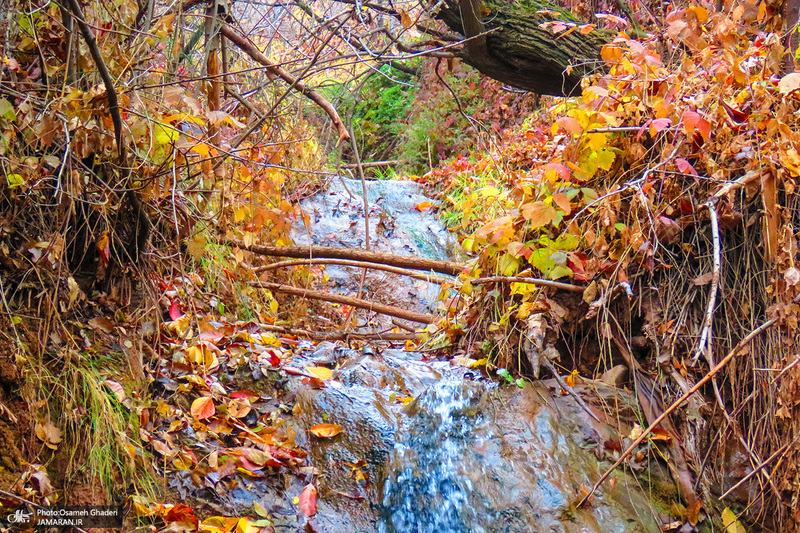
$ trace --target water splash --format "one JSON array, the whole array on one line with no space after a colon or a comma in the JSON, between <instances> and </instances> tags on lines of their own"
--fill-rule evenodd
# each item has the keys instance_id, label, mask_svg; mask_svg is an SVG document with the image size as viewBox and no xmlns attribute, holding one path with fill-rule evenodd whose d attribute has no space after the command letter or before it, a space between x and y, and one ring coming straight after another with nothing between
<instances>
[{"instance_id":1,"label":"water splash","mask_svg":"<svg viewBox=\"0 0 800 533\"><path fill-rule=\"evenodd\" d=\"M481 426L476 406L480 391L468 383L454 379L444 379L424 392L412 406L413 413L406 439L397 444L387 465L390 474L383 486L382 521L379 527L380 533L440 533L483 532L476 510L471 503L472 482L465 471L463 458L467 449L472 448L487 435L476 436L476 427Z\"/></svg>"}]
</instances>

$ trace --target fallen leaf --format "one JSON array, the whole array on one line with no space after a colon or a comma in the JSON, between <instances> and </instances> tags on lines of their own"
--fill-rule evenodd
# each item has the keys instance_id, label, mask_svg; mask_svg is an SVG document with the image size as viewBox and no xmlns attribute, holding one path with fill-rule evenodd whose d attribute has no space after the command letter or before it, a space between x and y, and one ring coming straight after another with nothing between
<instances>
[{"instance_id":1,"label":"fallen leaf","mask_svg":"<svg viewBox=\"0 0 800 533\"><path fill-rule=\"evenodd\" d=\"M180 305L177 301L173 301L170 306L169 310L169 314L170 318L174 321L178 320L183 314L180 309Z\"/></svg>"},{"instance_id":2,"label":"fallen leaf","mask_svg":"<svg viewBox=\"0 0 800 533\"><path fill-rule=\"evenodd\" d=\"M736 515L730 508L726 507L722 513L722 519L725 529L723 530L727 533L746 533L744 526L739 522Z\"/></svg>"},{"instance_id":3,"label":"fallen leaf","mask_svg":"<svg viewBox=\"0 0 800 533\"><path fill-rule=\"evenodd\" d=\"M198 420L208 419L216 413L216 409L214 405L213 398L208 395L195 399L191 406L191 415Z\"/></svg>"},{"instance_id":4,"label":"fallen leaf","mask_svg":"<svg viewBox=\"0 0 800 533\"><path fill-rule=\"evenodd\" d=\"M184 504L177 504L168 511L165 516L164 519L166 523L183 523L190 524L197 528L199 523L198 519L191 508Z\"/></svg>"},{"instance_id":5,"label":"fallen leaf","mask_svg":"<svg viewBox=\"0 0 800 533\"><path fill-rule=\"evenodd\" d=\"M239 519L235 517L212 516L202 521L199 526L200 533L228 533L234 529L237 526Z\"/></svg>"},{"instance_id":6,"label":"fallen leaf","mask_svg":"<svg viewBox=\"0 0 800 533\"><path fill-rule=\"evenodd\" d=\"M709 272L697 277L693 281L694 286L700 286L708 284L713 278L713 272Z\"/></svg>"},{"instance_id":7,"label":"fallen leaf","mask_svg":"<svg viewBox=\"0 0 800 533\"><path fill-rule=\"evenodd\" d=\"M337 424L323 423L311 427L308 431L314 435L321 438L330 438L335 436L339 434L343 431L343 428Z\"/></svg>"},{"instance_id":8,"label":"fallen leaf","mask_svg":"<svg viewBox=\"0 0 800 533\"><path fill-rule=\"evenodd\" d=\"M320 379L324 380L328 380L332 379L333 375L333 370L323 367L306 367L307 372Z\"/></svg>"},{"instance_id":9,"label":"fallen leaf","mask_svg":"<svg viewBox=\"0 0 800 533\"><path fill-rule=\"evenodd\" d=\"M260 529L254 522L251 518L243 517L238 520L238 522L234 533L259 533Z\"/></svg>"},{"instance_id":10,"label":"fallen leaf","mask_svg":"<svg viewBox=\"0 0 800 533\"><path fill-rule=\"evenodd\" d=\"M61 430L58 428L48 419L43 423L37 422L35 426L35 433L38 438L43 441L48 448L57 449L57 444L61 442L62 438Z\"/></svg>"},{"instance_id":11,"label":"fallen leaf","mask_svg":"<svg viewBox=\"0 0 800 533\"><path fill-rule=\"evenodd\" d=\"M414 210L415 209L422 212L429 212L432 208L433 210L434 205L432 202L428 201L422 201L414 206Z\"/></svg>"},{"instance_id":12,"label":"fallen leaf","mask_svg":"<svg viewBox=\"0 0 800 533\"><path fill-rule=\"evenodd\" d=\"M317 490L313 484L308 484L301 493L298 499L298 505L303 513L307 516L312 516L316 514L316 504Z\"/></svg>"},{"instance_id":13,"label":"fallen leaf","mask_svg":"<svg viewBox=\"0 0 800 533\"><path fill-rule=\"evenodd\" d=\"M93 329L102 331L106 333L112 333L114 330L114 326L113 322L109 319L105 317L95 317L88 321L88 325Z\"/></svg>"},{"instance_id":14,"label":"fallen leaf","mask_svg":"<svg viewBox=\"0 0 800 533\"><path fill-rule=\"evenodd\" d=\"M783 95L787 95L799 89L800 89L800 73L794 72L786 75L781 78L778 83L778 91Z\"/></svg>"}]
</instances>

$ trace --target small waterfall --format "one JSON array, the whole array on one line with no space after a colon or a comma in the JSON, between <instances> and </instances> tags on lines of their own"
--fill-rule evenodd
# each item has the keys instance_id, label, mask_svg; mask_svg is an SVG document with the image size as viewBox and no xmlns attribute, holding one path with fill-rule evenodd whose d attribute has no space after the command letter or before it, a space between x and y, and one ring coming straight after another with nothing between
<instances>
[{"instance_id":1,"label":"small waterfall","mask_svg":"<svg viewBox=\"0 0 800 533\"><path fill-rule=\"evenodd\" d=\"M475 431L481 421L475 406L481 393L466 382L447 378L429 388L410 407L413 414L410 419L406 437L396 445L386 468L390 473L383 486L382 519L379 529L380 533L452 533L483 532L483 528L476 525L481 522L471 501L473 487L463 461L467 448L474 448L479 437Z\"/></svg>"}]
</instances>

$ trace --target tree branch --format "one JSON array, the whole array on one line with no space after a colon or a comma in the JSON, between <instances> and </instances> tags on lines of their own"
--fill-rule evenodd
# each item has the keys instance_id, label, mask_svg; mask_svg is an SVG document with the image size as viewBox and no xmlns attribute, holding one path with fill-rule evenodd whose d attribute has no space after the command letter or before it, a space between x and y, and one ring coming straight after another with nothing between
<instances>
[{"instance_id":1,"label":"tree branch","mask_svg":"<svg viewBox=\"0 0 800 533\"><path fill-rule=\"evenodd\" d=\"M430 324L437 321L437 317L433 315L415 312L396 307L369 301L357 298L300 288L282 284L266 282L251 282L250 285L257 288L261 288L276 292L298 296L306 298L348 305L374 312L395 317L414 322Z\"/></svg>"},{"instance_id":2,"label":"tree branch","mask_svg":"<svg viewBox=\"0 0 800 533\"><path fill-rule=\"evenodd\" d=\"M270 73L280 78L322 108L329 116L339 132L339 142L350 139L348 131L333 105L320 93L310 88L279 66L271 62L253 43L230 28L227 24L223 24L219 32L230 40L255 61L266 67Z\"/></svg>"},{"instance_id":3,"label":"tree branch","mask_svg":"<svg viewBox=\"0 0 800 533\"><path fill-rule=\"evenodd\" d=\"M369 262L419 270L430 271L451 275L458 275L466 266L454 262L376 252L369 252L362 250L342 248L314 246L310 247L285 247L254 245L247 245L242 241L234 239L229 239L219 243L225 245L234 246L252 253L265 256L299 258L303 259L320 258L343 259Z\"/></svg>"}]
</instances>

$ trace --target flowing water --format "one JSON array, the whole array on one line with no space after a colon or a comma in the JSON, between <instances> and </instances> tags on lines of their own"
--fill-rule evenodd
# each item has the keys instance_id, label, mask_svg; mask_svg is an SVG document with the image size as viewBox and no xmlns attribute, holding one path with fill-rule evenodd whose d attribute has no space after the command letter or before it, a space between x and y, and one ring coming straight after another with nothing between
<instances>
[{"instance_id":1,"label":"flowing water","mask_svg":"<svg viewBox=\"0 0 800 533\"><path fill-rule=\"evenodd\" d=\"M422 533L455 533L471 531L478 533L485 531L478 524L477 510L471 506L468 495L473 491L473 484L463 469L473 466L464 463L465 449L479 446L480 437L475 432L475 428L480 426L480 418L474 411L479 396L474 388L467 387L460 379L443 379L426 390L418 401L417 410L426 414L409 428L402 441L398 442L387 464L388 473L383 489L381 533L417 532Z\"/></svg>"},{"instance_id":2,"label":"flowing water","mask_svg":"<svg viewBox=\"0 0 800 533\"><path fill-rule=\"evenodd\" d=\"M309 462L318 473L319 505L312 530L329 532L378 533L659 532L646 488L626 472L618 472L616 485L598 493L590 509L576 511L574 504L609 464L604 444L620 437L616 425L600 424L589 418L570 396L560 396L558 386L545 382L499 386L475 371L427 358L419 353L374 347L352 350L330 342L311 346L299 345L292 364L300 368L313 365L336 367L325 388L316 388L290 375L283 380L282 402L293 406L298 445L309 451ZM394 181L368 182L372 250L442 259L457 259L457 241L434 216L419 209L428 200L414 183ZM295 243L364 248L364 215L358 180L341 180L303 204L313 221L312 228L296 230ZM272 512L276 533L299 531L306 521L291 501L308 481L296 480L281 488L267 478L251 481L232 492L240 505L251 508L254 499ZM433 309L439 288L397 276L373 273L366 283L367 297L384 295L392 303L422 310ZM329 289L355 293L361 270L339 267L326 269L331 279ZM600 394L608 405L634 403L630 395L619 389L592 384L592 394ZM307 429L322 422L339 424L344 431L334 439L308 438Z\"/></svg>"}]
</instances>

